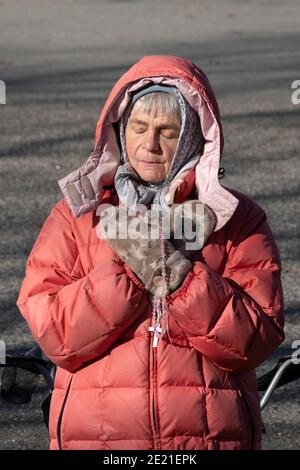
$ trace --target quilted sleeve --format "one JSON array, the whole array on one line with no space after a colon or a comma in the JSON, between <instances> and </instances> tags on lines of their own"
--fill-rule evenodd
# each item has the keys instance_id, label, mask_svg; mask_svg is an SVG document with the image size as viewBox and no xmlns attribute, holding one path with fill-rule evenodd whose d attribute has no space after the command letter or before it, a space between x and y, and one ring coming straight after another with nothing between
<instances>
[{"instance_id":1,"label":"quilted sleeve","mask_svg":"<svg viewBox=\"0 0 300 470\"><path fill-rule=\"evenodd\" d=\"M85 277L79 278L73 274L72 270L78 255L76 241L73 235L70 222L64 213L62 204L58 203L52 210L44 224L30 254L26 266L26 272L17 301L17 305L26 320L35 339L45 353L55 364L69 371L75 370L85 363L104 353L132 323L142 315L149 303L149 298L143 286L138 286L127 273L126 265L110 259L91 270Z\"/></svg>"},{"instance_id":2,"label":"quilted sleeve","mask_svg":"<svg viewBox=\"0 0 300 470\"><path fill-rule=\"evenodd\" d=\"M234 239L228 255L227 265L222 276L201 261L195 263L193 269L186 279L182 287L168 298L168 309L186 335L191 345L221 368L231 372L241 372L255 368L271 354L284 339L283 297L281 281L281 262L277 247L263 210L256 204L256 208L248 212L244 222Z\"/></svg>"}]
</instances>

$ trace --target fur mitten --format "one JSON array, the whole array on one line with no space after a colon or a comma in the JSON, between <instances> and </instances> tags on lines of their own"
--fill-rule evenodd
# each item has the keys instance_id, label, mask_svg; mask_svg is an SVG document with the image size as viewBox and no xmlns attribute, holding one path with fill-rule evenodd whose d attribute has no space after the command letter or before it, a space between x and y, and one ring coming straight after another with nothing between
<instances>
[{"instance_id":1,"label":"fur mitten","mask_svg":"<svg viewBox=\"0 0 300 470\"><path fill-rule=\"evenodd\" d=\"M161 241L157 238L143 237L141 233L141 219L136 216L127 214L124 218L124 208L112 207L101 212L99 227L99 234L101 238L105 238L111 247L124 262L128 264L131 269L139 278L150 292L157 297L161 297L163 293L163 286L161 248ZM191 262L184 257L168 240L164 240L164 246L166 258L167 290L167 294L171 293L181 285L192 266Z\"/></svg>"},{"instance_id":2,"label":"fur mitten","mask_svg":"<svg viewBox=\"0 0 300 470\"><path fill-rule=\"evenodd\" d=\"M171 241L176 250L180 251L187 259L191 259L198 251L202 249L205 244L212 233L216 224L216 217L213 211L206 205L197 200L188 200L181 204L175 205L170 208L171 214L170 224L171 232Z\"/></svg>"}]
</instances>

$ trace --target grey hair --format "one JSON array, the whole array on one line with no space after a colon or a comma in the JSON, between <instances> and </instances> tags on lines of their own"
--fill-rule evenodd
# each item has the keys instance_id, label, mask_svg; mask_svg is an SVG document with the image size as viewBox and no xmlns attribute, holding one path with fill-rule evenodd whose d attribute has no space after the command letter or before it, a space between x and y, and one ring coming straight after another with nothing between
<instances>
[{"instance_id":1,"label":"grey hair","mask_svg":"<svg viewBox=\"0 0 300 470\"><path fill-rule=\"evenodd\" d=\"M178 119L181 124L181 111L180 106L175 96L169 93L161 92L153 92L145 95L138 99L131 110L139 108L139 111L148 114L152 115L159 114L170 114Z\"/></svg>"}]
</instances>

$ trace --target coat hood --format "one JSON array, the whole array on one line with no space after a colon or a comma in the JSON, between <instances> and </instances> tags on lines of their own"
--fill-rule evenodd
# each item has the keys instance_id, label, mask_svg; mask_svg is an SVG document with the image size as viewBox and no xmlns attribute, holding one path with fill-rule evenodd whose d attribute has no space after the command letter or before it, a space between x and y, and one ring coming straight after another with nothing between
<instances>
[{"instance_id":1,"label":"coat hood","mask_svg":"<svg viewBox=\"0 0 300 470\"><path fill-rule=\"evenodd\" d=\"M188 102L199 114L202 132L206 142L200 159L195 167L195 181L199 201L207 205L214 211L217 221L215 231L223 227L232 216L238 204L238 199L230 192L220 185L218 178L218 173L224 142L219 110L212 88L204 72L189 60L180 57L161 55L157 56L146 56L142 58L128 70L117 82L113 88L103 108L97 124L93 152L82 166L65 177L58 182L66 200L76 218L96 208L100 203L104 193L105 187L113 184L116 170L120 162L120 151L114 125L119 120L127 106L132 93L150 83L161 84L177 87ZM180 175L171 185L170 194L174 194L184 175Z\"/></svg>"}]
</instances>

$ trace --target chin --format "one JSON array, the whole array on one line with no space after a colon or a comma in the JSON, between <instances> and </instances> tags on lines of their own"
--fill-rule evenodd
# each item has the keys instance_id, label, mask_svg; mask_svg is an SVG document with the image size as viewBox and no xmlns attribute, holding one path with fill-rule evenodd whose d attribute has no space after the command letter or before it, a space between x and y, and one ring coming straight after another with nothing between
<instances>
[{"instance_id":1,"label":"chin","mask_svg":"<svg viewBox=\"0 0 300 470\"><path fill-rule=\"evenodd\" d=\"M139 173L140 178L144 181L148 183L153 183L153 184L157 183L161 183L166 178L162 177L157 177L148 175L140 174Z\"/></svg>"}]
</instances>

